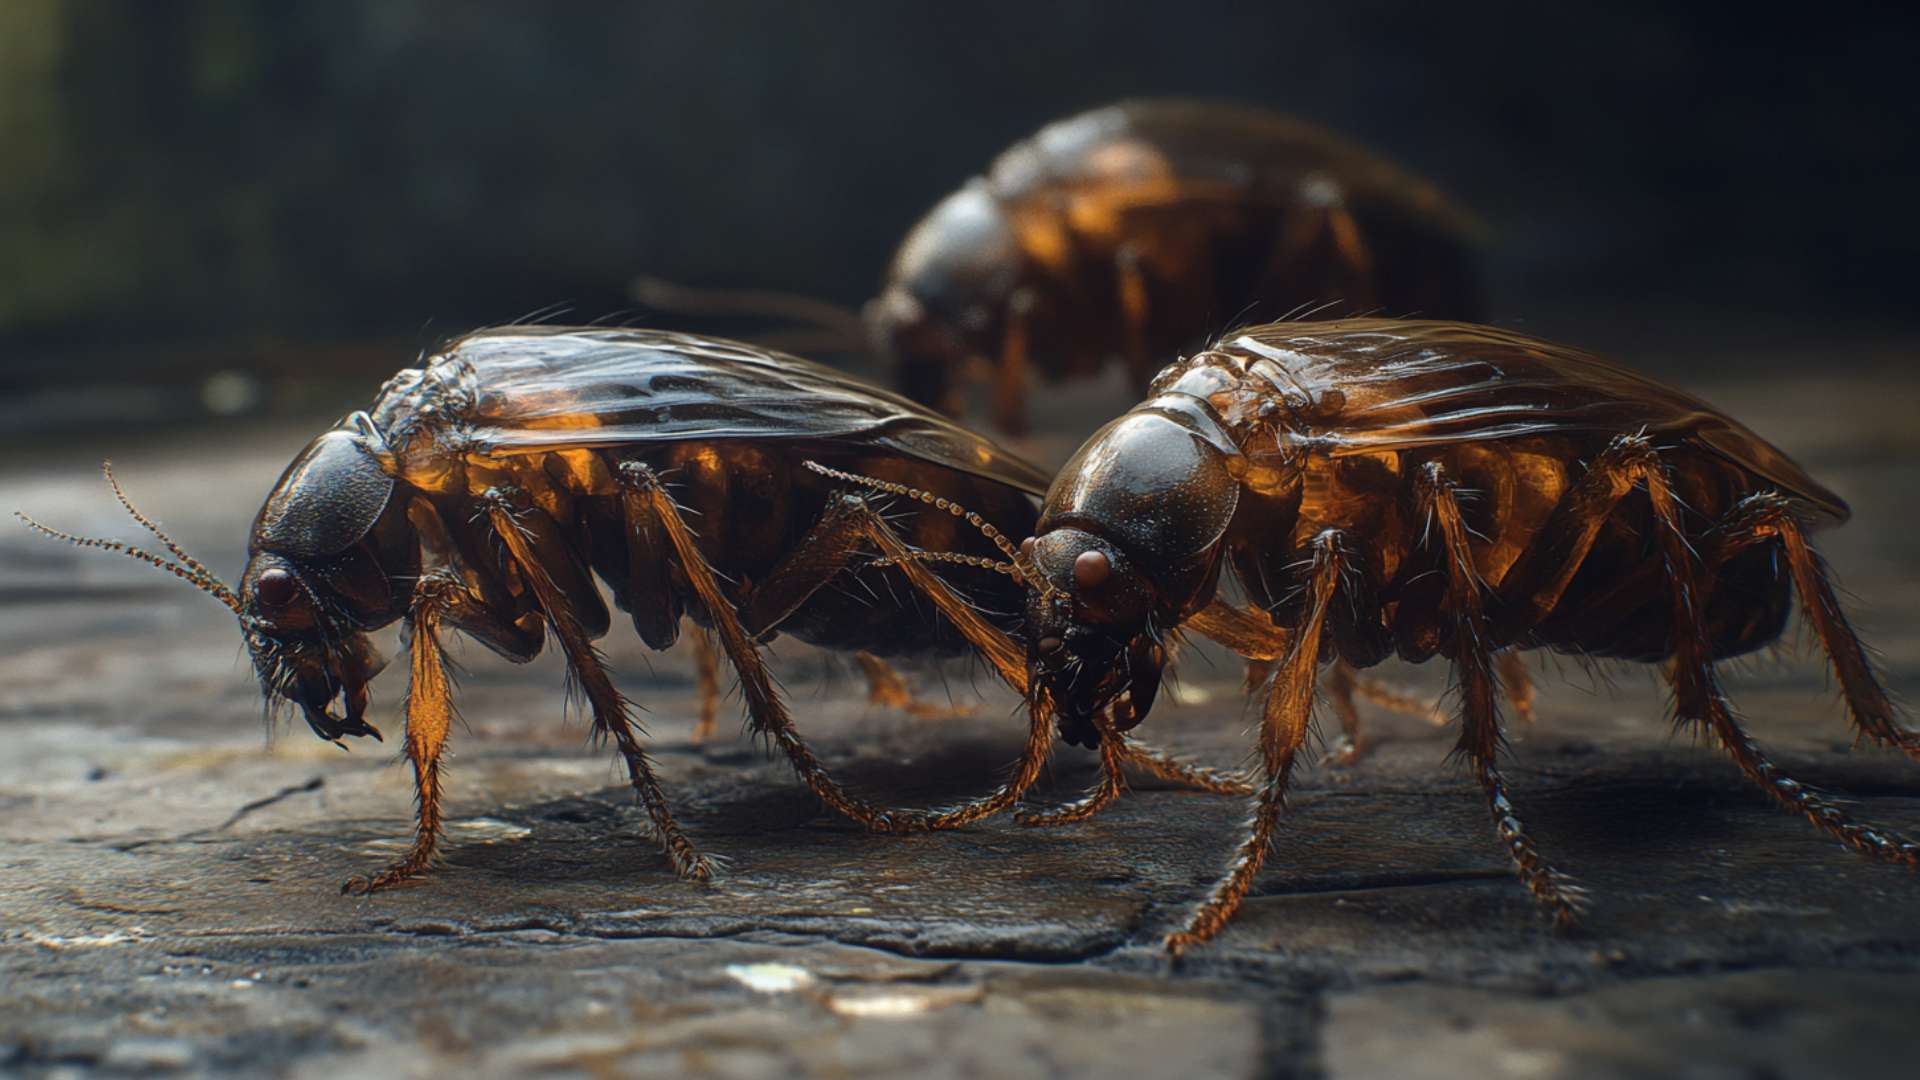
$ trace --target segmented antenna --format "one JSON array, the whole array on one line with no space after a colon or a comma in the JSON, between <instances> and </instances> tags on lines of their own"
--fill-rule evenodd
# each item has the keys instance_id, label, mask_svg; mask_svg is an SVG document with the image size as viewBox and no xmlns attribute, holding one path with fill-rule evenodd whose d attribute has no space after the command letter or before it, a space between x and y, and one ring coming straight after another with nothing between
<instances>
[{"instance_id":1,"label":"segmented antenna","mask_svg":"<svg viewBox=\"0 0 1920 1080\"><path fill-rule=\"evenodd\" d=\"M1005 574L1025 584L1027 579L1013 564L961 553L938 551L915 551L904 557L885 556L870 560L866 565L871 568L882 568L909 562L934 562L960 564Z\"/></svg>"},{"instance_id":2,"label":"segmented antenna","mask_svg":"<svg viewBox=\"0 0 1920 1080\"><path fill-rule=\"evenodd\" d=\"M237 614L243 614L240 599L206 567L183 550L152 521L134 507L111 473L110 463L103 463L103 473L119 502L136 521L151 532L180 561L176 563L121 541L75 535L45 525L19 511L14 514L28 527L48 537L81 546L119 553L160 568L210 594Z\"/></svg>"},{"instance_id":3,"label":"segmented antenna","mask_svg":"<svg viewBox=\"0 0 1920 1080\"><path fill-rule=\"evenodd\" d=\"M184 566L193 571L203 580L217 583L217 579L209 569L182 549L151 520L135 508L113 474L110 461L102 461L102 471L116 498L126 511L141 525L150 531Z\"/></svg>"},{"instance_id":4,"label":"segmented antenna","mask_svg":"<svg viewBox=\"0 0 1920 1080\"><path fill-rule=\"evenodd\" d=\"M904 485L831 468L808 460L804 466L818 474L890 494L908 497L963 519L976 528L1006 556L1012 571L1012 577L1049 598L1055 593L1031 559L981 516L944 497ZM1001 564L987 564L987 568L996 568ZM928 553L944 556L950 553ZM963 561L957 558L943 561Z\"/></svg>"}]
</instances>

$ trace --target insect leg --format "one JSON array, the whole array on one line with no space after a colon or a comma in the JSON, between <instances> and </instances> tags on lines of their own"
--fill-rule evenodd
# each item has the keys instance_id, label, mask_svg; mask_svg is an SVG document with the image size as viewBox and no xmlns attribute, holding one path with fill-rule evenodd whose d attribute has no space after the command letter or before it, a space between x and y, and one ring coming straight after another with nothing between
<instances>
[{"instance_id":1,"label":"insect leg","mask_svg":"<svg viewBox=\"0 0 1920 1080\"><path fill-rule=\"evenodd\" d=\"M855 659L868 682L868 700L873 705L899 710L922 720L949 719L970 715L971 709L963 706L943 706L923 702L914 696L902 675L891 665L879 657L867 652L856 652Z\"/></svg>"},{"instance_id":2,"label":"insect leg","mask_svg":"<svg viewBox=\"0 0 1920 1080\"><path fill-rule=\"evenodd\" d=\"M1119 752L1120 763L1161 780L1213 794L1247 796L1254 794L1256 788L1238 773L1222 771L1182 761L1163 751L1123 736ZM1100 721L1096 718L1096 728Z\"/></svg>"},{"instance_id":3,"label":"insect leg","mask_svg":"<svg viewBox=\"0 0 1920 1080\"><path fill-rule=\"evenodd\" d=\"M1544 526L1504 576L1494 596L1490 623L1495 642L1512 642L1550 615L1591 551L1598 534L1617 505L1639 484L1658 471L1658 462L1650 440L1641 434L1616 437L1591 463L1586 473L1566 491Z\"/></svg>"},{"instance_id":4,"label":"insect leg","mask_svg":"<svg viewBox=\"0 0 1920 1080\"><path fill-rule=\"evenodd\" d=\"M1009 779L986 797L914 820L911 826L934 829L954 828L997 814L1011 807L1037 781L1052 747L1051 714L1043 701L1030 695L1024 649L990 623L925 567L886 522L861 497L849 495L840 500L851 523L925 595L993 667L1008 684L1029 697L1029 732L1020 757Z\"/></svg>"},{"instance_id":5,"label":"insect leg","mask_svg":"<svg viewBox=\"0 0 1920 1080\"><path fill-rule=\"evenodd\" d=\"M691 737L694 743L704 743L713 738L717 729L717 718L720 695L718 679L718 657L710 632L698 628L693 635L697 682L701 700L699 719Z\"/></svg>"},{"instance_id":6,"label":"insect leg","mask_svg":"<svg viewBox=\"0 0 1920 1080\"><path fill-rule=\"evenodd\" d=\"M1249 658L1247 681L1249 691L1266 682L1278 658L1286 653L1292 632L1275 625L1263 613L1240 609L1218 599L1182 623L1182 629L1194 631ZM1324 689L1343 727L1343 744L1335 749L1333 764L1348 765L1359 759L1363 743L1359 734L1361 718L1354 700L1356 696L1391 710L1420 716L1443 725L1445 718L1432 703L1395 692L1376 681L1360 675L1343 659L1337 660Z\"/></svg>"},{"instance_id":7,"label":"insect leg","mask_svg":"<svg viewBox=\"0 0 1920 1080\"><path fill-rule=\"evenodd\" d=\"M1155 375L1147 337L1150 309L1147 285L1140 254L1133 245L1122 245L1116 256L1117 283L1126 345L1126 358L1131 382L1137 393L1144 394Z\"/></svg>"},{"instance_id":8,"label":"insect leg","mask_svg":"<svg viewBox=\"0 0 1920 1080\"><path fill-rule=\"evenodd\" d=\"M1497 829L1506 845L1516 873L1531 894L1549 909L1557 925L1570 925L1584 904L1584 892L1544 862L1517 816L1497 762L1502 740L1498 711L1498 681L1482 598L1483 582L1479 579L1469 545L1467 528L1450 481L1436 462L1420 477L1420 494L1439 530L1447 573L1446 609L1453 623L1452 645L1454 672L1460 689L1462 729L1457 749L1468 758L1482 787Z\"/></svg>"},{"instance_id":9,"label":"insect leg","mask_svg":"<svg viewBox=\"0 0 1920 1080\"><path fill-rule=\"evenodd\" d=\"M406 856L370 878L352 877L342 884L342 893L365 895L405 882L421 874L432 863L442 828L440 760L453 715L452 692L445 656L439 640L443 615L459 588L457 582L439 574L428 574L416 587L408 620L410 679L405 707L405 754L414 772L417 802L416 838Z\"/></svg>"},{"instance_id":10,"label":"insect leg","mask_svg":"<svg viewBox=\"0 0 1920 1080\"><path fill-rule=\"evenodd\" d=\"M1034 301L1031 293L1025 289L1015 292L1008 302L1001 352L993 369L991 399L994 425L1008 436L1021 436L1028 433L1027 401L1031 349L1030 313Z\"/></svg>"},{"instance_id":11,"label":"insect leg","mask_svg":"<svg viewBox=\"0 0 1920 1080\"><path fill-rule=\"evenodd\" d=\"M1307 738L1314 699L1321 637L1344 564L1340 533L1330 530L1316 538L1308 591L1308 607L1264 703L1261 735L1264 782L1254 800L1252 823L1226 875L1217 883L1209 899L1190 917L1185 927L1165 938L1164 946L1174 956L1215 936L1242 903L1274 840L1291 770Z\"/></svg>"},{"instance_id":12,"label":"insect leg","mask_svg":"<svg viewBox=\"0 0 1920 1080\"><path fill-rule=\"evenodd\" d=\"M1648 477L1647 487L1660 528L1660 541L1673 591L1673 642L1675 654L1669 670L1678 718L1705 723L1745 776L1787 811L1798 814L1848 847L1881 861L1920 867L1920 842L1891 830L1855 820L1834 802L1782 773L1743 729L1735 709L1718 684L1700 602L1695 555L1682 530L1676 502L1661 472Z\"/></svg>"},{"instance_id":13,"label":"insect leg","mask_svg":"<svg viewBox=\"0 0 1920 1080\"><path fill-rule=\"evenodd\" d=\"M1094 789L1081 799L1046 813L1016 812L1016 820L1021 826L1046 827L1068 824L1090 818L1120 797L1126 786L1123 766L1128 759L1124 737L1115 728L1110 714L1102 709L1091 720L1100 737L1101 775Z\"/></svg>"},{"instance_id":14,"label":"insect leg","mask_svg":"<svg viewBox=\"0 0 1920 1080\"><path fill-rule=\"evenodd\" d=\"M940 610L1010 687L1025 695L1030 691L1024 648L980 616L976 610L927 569L920 553L910 549L863 498L849 494L834 501L792 554L761 582L744 604L743 621L757 634L775 627L849 564L862 542L870 543ZM1012 774L1002 786L982 798L930 815L897 815L893 829L952 829L1009 809L1038 778L1050 750L1052 735L1046 702L1031 702L1028 738ZM1242 787L1236 780L1184 762L1129 740L1119 748L1119 759L1150 773L1213 792L1238 793ZM1103 784L1119 783L1119 778L1106 775Z\"/></svg>"},{"instance_id":15,"label":"insect leg","mask_svg":"<svg viewBox=\"0 0 1920 1080\"><path fill-rule=\"evenodd\" d=\"M1850 714L1861 734L1882 746L1899 749L1920 762L1920 732L1901 725L1897 710L1877 677L1871 658L1844 613L1824 561L1808 542L1788 502L1776 494L1766 493L1751 496L1735 509L1728 529L1730 546L1778 541L1808 621L1832 664ZM1733 553L1723 550L1722 559Z\"/></svg>"},{"instance_id":16,"label":"insect leg","mask_svg":"<svg viewBox=\"0 0 1920 1080\"><path fill-rule=\"evenodd\" d=\"M1535 701L1536 691L1524 659L1518 650L1506 649L1497 654L1498 678L1516 715L1524 725L1531 727L1536 721Z\"/></svg>"},{"instance_id":17,"label":"insect leg","mask_svg":"<svg viewBox=\"0 0 1920 1080\"><path fill-rule=\"evenodd\" d=\"M1370 745L1370 741L1364 741L1361 732L1361 718L1355 700L1357 673L1345 662L1336 662L1328 673L1325 683L1325 694L1341 724L1342 734L1340 742L1334 746L1328 764L1342 767L1351 765L1358 761L1364 747Z\"/></svg>"},{"instance_id":18,"label":"insect leg","mask_svg":"<svg viewBox=\"0 0 1920 1080\"><path fill-rule=\"evenodd\" d=\"M566 655L572 673L593 711L595 729L613 736L626 762L631 782L652 823L658 839L679 877L705 882L711 878L712 866L685 836L675 818L639 740L629 712L630 704L614 685L570 602L548 573L548 561L571 558L555 522L512 492L493 488L483 499L492 525L543 609L550 627Z\"/></svg>"},{"instance_id":19,"label":"insect leg","mask_svg":"<svg viewBox=\"0 0 1920 1080\"><path fill-rule=\"evenodd\" d=\"M1301 293L1301 275L1310 273L1312 282L1335 291L1322 297L1326 304L1305 316L1311 318L1326 307L1339 306L1349 311L1364 311L1377 304L1373 254L1363 237L1358 223L1345 205L1344 194L1335 181L1323 175L1314 175L1303 181L1300 203L1289 218L1263 273L1254 296L1284 295Z\"/></svg>"},{"instance_id":20,"label":"insect leg","mask_svg":"<svg viewBox=\"0 0 1920 1080\"><path fill-rule=\"evenodd\" d=\"M1181 623L1181 629L1198 633L1232 650L1250 661L1261 662L1277 661L1288 655L1293 635L1292 630L1274 625L1264 612L1239 609L1223 600L1217 599Z\"/></svg>"},{"instance_id":21,"label":"insect leg","mask_svg":"<svg viewBox=\"0 0 1920 1080\"><path fill-rule=\"evenodd\" d=\"M722 648L738 675L753 730L774 740L786 755L802 782L832 809L876 831L901 828L893 814L850 795L828 776L799 734L778 693L756 645L735 608L721 590L713 572L698 549L676 503L651 469L641 462L623 462L618 473L629 518L635 522L646 516L665 531L677 561L707 612Z\"/></svg>"}]
</instances>

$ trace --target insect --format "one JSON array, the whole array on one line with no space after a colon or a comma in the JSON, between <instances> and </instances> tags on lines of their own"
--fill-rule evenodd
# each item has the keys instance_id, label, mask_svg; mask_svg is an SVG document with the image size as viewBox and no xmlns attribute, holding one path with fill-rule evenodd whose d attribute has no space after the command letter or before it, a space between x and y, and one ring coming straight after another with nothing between
<instances>
[{"instance_id":1,"label":"insect","mask_svg":"<svg viewBox=\"0 0 1920 1080\"><path fill-rule=\"evenodd\" d=\"M1702 726L1768 797L1853 849L1883 862L1920 864L1916 840L1864 822L1783 773L1748 735L1716 676L1715 663L1777 640L1797 594L1862 737L1920 760L1920 732L1903 727L1806 534L1847 519L1848 507L1785 455L1730 417L1675 389L1572 348L1480 325L1362 319L1315 324L1279 323L1238 332L1158 373L1146 401L1094 434L1056 478L1024 553L1029 584L1024 639L1037 695L1054 701L1063 730L1091 729L1103 742L1148 714L1171 640L1195 632L1278 667L1263 696L1255 817L1224 878L1166 945L1174 954L1216 936L1239 906L1274 841L1289 779L1307 739L1320 668L1336 660L1363 668L1390 657L1449 660L1458 690L1458 751L1470 764L1519 879L1561 925L1583 910L1584 892L1545 860L1525 830L1499 766L1501 677L1520 650L1550 649L1589 657L1666 664L1679 720ZM1219 595L1222 577L1236 579L1253 606L1235 607Z\"/></svg>"},{"instance_id":2,"label":"insect","mask_svg":"<svg viewBox=\"0 0 1920 1080\"><path fill-rule=\"evenodd\" d=\"M432 861L442 828L439 764L455 706L442 637L457 629L513 662L533 659L551 635L592 713L595 734L613 739L672 867L684 878L707 880L713 868L678 825L623 697L592 644L612 623L596 574L651 648L673 645L683 614L710 628L739 677L752 729L783 749L802 780L832 808L877 829L947 828L1011 804L1009 799L959 815L885 811L846 793L824 770L797 732L764 664L759 643L778 631L824 647L890 656L980 653L1003 677L1024 684L1025 659L1008 634L1018 629L1024 589L994 558L1018 553L990 527L974 528L960 504L1030 532L1046 474L925 409L810 362L720 340L633 330L518 327L474 332L385 384L373 404L312 441L283 474L254 523L243 577L231 588L163 535L113 484L123 506L158 537L172 557L26 523L56 538L117 551L162 567L211 594L236 613L267 702L295 706L322 740L380 735L367 718L371 681L382 666L367 633L403 620L408 644L404 753L413 767L419 806L413 846L401 861L344 887L366 893L417 877ZM912 482L928 499L886 515L833 474L845 471ZM1133 746L1123 754L1145 770L1229 791L1239 786ZM940 550L940 559L915 557L909 546Z\"/></svg>"},{"instance_id":3,"label":"insect","mask_svg":"<svg viewBox=\"0 0 1920 1080\"><path fill-rule=\"evenodd\" d=\"M1195 349L1220 329L1264 304L1269 319L1292 309L1466 319L1482 316L1473 270L1474 219L1431 185L1369 151L1293 118L1254 107L1184 100L1133 100L1059 120L1003 152L986 172L943 200L912 230L896 254L880 296L865 311L873 346L894 362L898 386L910 397L958 416L969 382L988 382L993 422L1003 433L1025 434L1028 373L1052 381L1089 377L1116 362L1124 364L1138 392L1144 392L1160 358Z\"/></svg>"}]
</instances>

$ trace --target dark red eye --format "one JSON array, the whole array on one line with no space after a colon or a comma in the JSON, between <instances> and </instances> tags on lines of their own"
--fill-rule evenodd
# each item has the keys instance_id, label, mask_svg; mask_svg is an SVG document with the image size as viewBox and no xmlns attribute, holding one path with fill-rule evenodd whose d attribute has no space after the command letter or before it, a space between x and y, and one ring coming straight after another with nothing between
<instances>
[{"instance_id":1,"label":"dark red eye","mask_svg":"<svg viewBox=\"0 0 1920 1080\"><path fill-rule=\"evenodd\" d=\"M1106 582L1111 572L1111 562L1106 554L1097 550L1083 551L1076 559L1073 568L1073 576L1076 585L1084 589L1093 589Z\"/></svg>"},{"instance_id":2,"label":"dark red eye","mask_svg":"<svg viewBox=\"0 0 1920 1080\"><path fill-rule=\"evenodd\" d=\"M292 574L282 569L269 569L261 574L256 583L256 595L260 603L271 608L283 607L292 601L297 593L297 586Z\"/></svg>"}]
</instances>

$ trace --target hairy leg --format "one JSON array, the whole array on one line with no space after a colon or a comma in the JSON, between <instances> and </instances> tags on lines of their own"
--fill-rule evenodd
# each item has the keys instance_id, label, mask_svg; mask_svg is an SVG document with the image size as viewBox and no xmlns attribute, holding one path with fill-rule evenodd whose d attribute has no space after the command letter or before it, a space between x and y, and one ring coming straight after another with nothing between
<instances>
[{"instance_id":1,"label":"hairy leg","mask_svg":"<svg viewBox=\"0 0 1920 1080\"><path fill-rule=\"evenodd\" d=\"M1231 864L1207 900L1190 917L1185 926L1165 939L1164 946L1174 956L1217 935L1242 903L1274 841L1291 771L1307 738L1313 706L1321 636L1343 567L1339 534L1329 531L1316 539L1307 610L1265 700L1261 732L1263 783L1254 800L1251 825Z\"/></svg>"},{"instance_id":2,"label":"hairy leg","mask_svg":"<svg viewBox=\"0 0 1920 1080\"><path fill-rule=\"evenodd\" d=\"M453 714L451 683L439 638L442 614L455 583L436 576L423 577L415 590L408 619L410 680L404 710L406 721L404 753L412 767L415 781L417 816L414 842L406 856L369 878L354 876L342 884L342 893L365 895L416 878L432 864L442 829L440 762Z\"/></svg>"},{"instance_id":3,"label":"hairy leg","mask_svg":"<svg viewBox=\"0 0 1920 1080\"><path fill-rule=\"evenodd\" d=\"M1444 548L1447 577L1446 609L1453 624L1454 669L1461 696L1459 751L1470 761L1518 877L1531 894L1549 910L1557 926L1569 925L1583 908L1585 893L1545 862L1528 836L1512 804L1497 760L1502 741L1498 710L1498 685L1483 606L1482 586L1474 567L1466 527L1451 482L1435 464L1421 477L1421 492Z\"/></svg>"},{"instance_id":4,"label":"hairy leg","mask_svg":"<svg viewBox=\"0 0 1920 1080\"><path fill-rule=\"evenodd\" d=\"M639 740L628 702L613 683L569 601L550 577L547 566L568 557L565 541L554 522L516 493L495 489L486 498L487 511L497 535L538 600L557 641L565 653L574 678L592 710L595 729L613 737L627 765L630 781L649 817L659 841L678 875L697 882L711 879L712 865L683 834Z\"/></svg>"},{"instance_id":5,"label":"hairy leg","mask_svg":"<svg viewBox=\"0 0 1920 1080\"><path fill-rule=\"evenodd\" d=\"M1263 612L1242 609L1217 600L1181 624L1181 630L1196 632L1248 658L1246 685L1250 692L1265 683L1290 645L1291 631L1275 625ZM1322 687L1342 726L1343 740L1334 748L1333 765L1349 765L1361 758L1368 743L1360 736L1362 721L1355 698L1444 725L1446 718L1432 702L1402 694L1360 674L1344 659L1337 660Z\"/></svg>"},{"instance_id":6,"label":"hairy leg","mask_svg":"<svg viewBox=\"0 0 1920 1080\"><path fill-rule=\"evenodd\" d=\"M1811 626L1839 682L1848 712L1861 735L1882 746L1899 749L1920 762L1920 731L1904 726L1895 705L1881 684L1867 650L1844 613L1825 562L1810 545L1787 500L1771 493L1753 496L1736 509L1728 529L1733 542L1777 542L1793 580L1807 623Z\"/></svg>"},{"instance_id":7,"label":"hairy leg","mask_svg":"<svg viewBox=\"0 0 1920 1080\"><path fill-rule=\"evenodd\" d=\"M1675 653L1669 672L1678 719L1705 724L1745 776L1782 808L1801 816L1842 843L1877 860L1910 866L1920 865L1920 843L1896 831L1857 821L1837 804L1782 773L1746 733L1733 706L1719 685L1697 599L1701 596L1695 555L1684 534L1675 500L1662 473L1657 470L1648 477L1647 487L1659 525L1663 555L1673 588L1673 638Z\"/></svg>"},{"instance_id":8,"label":"hairy leg","mask_svg":"<svg viewBox=\"0 0 1920 1080\"><path fill-rule=\"evenodd\" d=\"M737 673L753 731L768 737L785 753L799 778L829 807L870 828L881 829L892 827L891 814L849 794L827 775L801 737L774 686L759 649L698 548L680 510L654 472L640 462L621 463L619 477L629 528L647 524L663 529L677 562L706 611L721 648Z\"/></svg>"}]
</instances>

